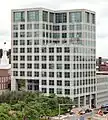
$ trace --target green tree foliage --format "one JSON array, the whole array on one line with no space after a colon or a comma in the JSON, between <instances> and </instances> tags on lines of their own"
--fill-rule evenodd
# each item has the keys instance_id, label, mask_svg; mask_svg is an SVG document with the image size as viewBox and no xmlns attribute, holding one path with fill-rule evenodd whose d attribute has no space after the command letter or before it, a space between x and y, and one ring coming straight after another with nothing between
<instances>
[{"instance_id":1,"label":"green tree foliage","mask_svg":"<svg viewBox=\"0 0 108 120\"><path fill-rule=\"evenodd\" d=\"M41 93L29 92L15 91L17 92L9 92L3 93L0 97L0 120L24 120L24 118L27 118L27 120L38 120L43 116L53 116L58 115L58 110L59 104L72 104L72 100L70 98L66 97L58 97L54 94L53 94L49 96L45 96ZM70 106L62 106L61 109L61 113L66 113Z\"/></svg>"}]
</instances>

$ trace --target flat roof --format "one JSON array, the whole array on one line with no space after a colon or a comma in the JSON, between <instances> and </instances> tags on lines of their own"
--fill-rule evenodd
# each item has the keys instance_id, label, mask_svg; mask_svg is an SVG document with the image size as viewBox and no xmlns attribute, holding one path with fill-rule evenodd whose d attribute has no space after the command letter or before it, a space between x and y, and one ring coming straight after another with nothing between
<instances>
[{"instance_id":1,"label":"flat roof","mask_svg":"<svg viewBox=\"0 0 108 120\"><path fill-rule=\"evenodd\" d=\"M41 7L36 7L38 8L29 8L17 9L13 9L11 10L12 12L19 11L34 10L44 10L54 12L63 12L76 11L86 11L90 12L95 13L95 11L90 10L82 8L83 9L71 9L61 10L63 9L59 10L58 9L56 10L55 8L55 10Z\"/></svg>"},{"instance_id":2,"label":"flat roof","mask_svg":"<svg viewBox=\"0 0 108 120\"><path fill-rule=\"evenodd\" d=\"M108 71L96 71L96 75L108 75Z\"/></svg>"}]
</instances>

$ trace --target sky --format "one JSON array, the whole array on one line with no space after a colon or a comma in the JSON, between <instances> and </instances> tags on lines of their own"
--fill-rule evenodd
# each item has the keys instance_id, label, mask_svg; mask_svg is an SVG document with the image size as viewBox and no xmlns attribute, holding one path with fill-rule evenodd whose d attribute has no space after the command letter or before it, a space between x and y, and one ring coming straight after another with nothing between
<instances>
[{"instance_id":1,"label":"sky","mask_svg":"<svg viewBox=\"0 0 108 120\"><path fill-rule=\"evenodd\" d=\"M0 48L4 47L3 46L3 44L6 40L7 44L6 46L8 49L11 48L11 10L14 9L27 8L31 8L42 7L54 10L76 9L80 9L84 8L85 9L89 9L96 12L96 25L97 23L96 30L96 55L97 57L101 56L107 58L108 56L107 52L108 48L107 46L108 44L108 6L108 0L2 0L0 6L0 16L1 14L0 21Z\"/></svg>"}]
</instances>

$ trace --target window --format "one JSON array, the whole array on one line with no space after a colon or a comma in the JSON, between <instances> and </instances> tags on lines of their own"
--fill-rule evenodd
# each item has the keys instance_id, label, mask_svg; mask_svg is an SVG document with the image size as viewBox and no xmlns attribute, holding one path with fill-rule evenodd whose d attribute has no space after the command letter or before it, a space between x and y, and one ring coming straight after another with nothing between
<instances>
[{"instance_id":1,"label":"window","mask_svg":"<svg viewBox=\"0 0 108 120\"><path fill-rule=\"evenodd\" d=\"M20 76L25 76L25 71L20 71Z\"/></svg>"},{"instance_id":2,"label":"window","mask_svg":"<svg viewBox=\"0 0 108 120\"><path fill-rule=\"evenodd\" d=\"M66 23L67 21L67 13L56 13L55 16L55 22L58 23Z\"/></svg>"},{"instance_id":3,"label":"window","mask_svg":"<svg viewBox=\"0 0 108 120\"><path fill-rule=\"evenodd\" d=\"M39 69L39 64L34 63L36 64L34 64L34 69Z\"/></svg>"},{"instance_id":4,"label":"window","mask_svg":"<svg viewBox=\"0 0 108 120\"><path fill-rule=\"evenodd\" d=\"M18 40L13 40L13 45L18 45Z\"/></svg>"},{"instance_id":5,"label":"window","mask_svg":"<svg viewBox=\"0 0 108 120\"><path fill-rule=\"evenodd\" d=\"M25 20L25 12L23 11L19 12L14 12L13 14L13 18L14 22L24 22Z\"/></svg>"},{"instance_id":6,"label":"window","mask_svg":"<svg viewBox=\"0 0 108 120\"><path fill-rule=\"evenodd\" d=\"M43 37L45 37L45 32L43 32Z\"/></svg>"},{"instance_id":7,"label":"window","mask_svg":"<svg viewBox=\"0 0 108 120\"><path fill-rule=\"evenodd\" d=\"M20 60L23 61L25 61L25 56L20 56Z\"/></svg>"},{"instance_id":8,"label":"window","mask_svg":"<svg viewBox=\"0 0 108 120\"><path fill-rule=\"evenodd\" d=\"M65 78L70 78L70 72L65 72Z\"/></svg>"},{"instance_id":9,"label":"window","mask_svg":"<svg viewBox=\"0 0 108 120\"><path fill-rule=\"evenodd\" d=\"M69 47L65 47L64 50L65 53L70 53L70 48Z\"/></svg>"},{"instance_id":10,"label":"window","mask_svg":"<svg viewBox=\"0 0 108 120\"><path fill-rule=\"evenodd\" d=\"M54 85L54 80L49 80L49 85Z\"/></svg>"},{"instance_id":11,"label":"window","mask_svg":"<svg viewBox=\"0 0 108 120\"><path fill-rule=\"evenodd\" d=\"M18 53L18 48L13 48L13 53Z\"/></svg>"},{"instance_id":12,"label":"window","mask_svg":"<svg viewBox=\"0 0 108 120\"><path fill-rule=\"evenodd\" d=\"M53 38L60 38L60 33L53 33Z\"/></svg>"},{"instance_id":13,"label":"window","mask_svg":"<svg viewBox=\"0 0 108 120\"><path fill-rule=\"evenodd\" d=\"M64 56L64 61L70 61L70 56Z\"/></svg>"},{"instance_id":14,"label":"window","mask_svg":"<svg viewBox=\"0 0 108 120\"><path fill-rule=\"evenodd\" d=\"M54 61L54 56L49 56L49 61Z\"/></svg>"},{"instance_id":15,"label":"window","mask_svg":"<svg viewBox=\"0 0 108 120\"><path fill-rule=\"evenodd\" d=\"M49 28L50 28L51 31L52 29L52 25L51 24Z\"/></svg>"},{"instance_id":16,"label":"window","mask_svg":"<svg viewBox=\"0 0 108 120\"><path fill-rule=\"evenodd\" d=\"M35 11L28 11L27 14L27 21L39 21L39 11L37 10Z\"/></svg>"},{"instance_id":17,"label":"window","mask_svg":"<svg viewBox=\"0 0 108 120\"><path fill-rule=\"evenodd\" d=\"M34 61L39 61L39 56L34 56Z\"/></svg>"},{"instance_id":18,"label":"window","mask_svg":"<svg viewBox=\"0 0 108 120\"><path fill-rule=\"evenodd\" d=\"M34 91L39 91L39 85L35 84L37 85L34 85Z\"/></svg>"},{"instance_id":19,"label":"window","mask_svg":"<svg viewBox=\"0 0 108 120\"><path fill-rule=\"evenodd\" d=\"M39 45L39 40L34 40L34 45Z\"/></svg>"},{"instance_id":20,"label":"window","mask_svg":"<svg viewBox=\"0 0 108 120\"><path fill-rule=\"evenodd\" d=\"M59 53L62 53L62 48L61 47L57 47L57 51L55 52Z\"/></svg>"},{"instance_id":21,"label":"window","mask_svg":"<svg viewBox=\"0 0 108 120\"><path fill-rule=\"evenodd\" d=\"M49 64L49 69L54 69L54 64L52 63L53 64Z\"/></svg>"},{"instance_id":22,"label":"window","mask_svg":"<svg viewBox=\"0 0 108 120\"><path fill-rule=\"evenodd\" d=\"M47 60L47 56L41 56L42 60L42 61L46 61Z\"/></svg>"},{"instance_id":23,"label":"window","mask_svg":"<svg viewBox=\"0 0 108 120\"><path fill-rule=\"evenodd\" d=\"M82 33L80 32L77 33L77 38L81 38L82 37Z\"/></svg>"},{"instance_id":24,"label":"window","mask_svg":"<svg viewBox=\"0 0 108 120\"><path fill-rule=\"evenodd\" d=\"M42 27L43 27L44 30L45 28L45 24L44 23Z\"/></svg>"},{"instance_id":25,"label":"window","mask_svg":"<svg viewBox=\"0 0 108 120\"><path fill-rule=\"evenodd\" d=\"M18 56L13 56L13 61L17 61L18 60Z\"/></svg>"},{"instance_id":26,"label":"window","mask_svg":"<svg viewBox=\"0 0 108 120\"><path fill-rule=\"evenodd\" d=\"M57 94L62 94L62 89L61 88L57 88Z\"/></svg>"},{"instance_id":27,"label":"window","mask_svg":"<svg viewBox=\"0 0 108 120\"><path fill-rule=\"evenodd\" d=\"M32 28L32 24L27 24L27 30L31 30Z\"/></svg>"},{"instance_id":28,"label":"window","mask_svg":"<svg viewBox=\"0 0 108 120\"><path fill-rule=\"evenodd\" d=\"M13 25L13 30L18 30L18 25Z\"/></svg>"},{"instance_id":29,"label":"window","mask_svg":"<svg viewBox=\"0 0 108 120\"><path fill-rule=\"evenodd\" d=\"M46 88L42 88L42 93L47 93L47 89Z\"/></svg>"},{"instance_id":30,"label":"window","mask_svg":"<svg viewBox=\"0 0 108 120\"><path fill-rule=\"evenodd\" d=\"M13 38L18 38L18 32L14 32L13 34Z\"/></svg>"},{"instance_id":31,"label":"window","mask_svg":"<svg viewBox=\"0 0 108 120\"><path fill-rule=\"evenodd\" d=\"M27 45L32 45L32 40L27 40Z\"/></svg>"},{"instance_id":32,"label":"window","mask_svg":"<svg viewBox=\"0 0 108 120\"><path fill-rule=\"evenodd\" d=\"M20 30L25 30L25 24L21 24L20 26Z\"/></svg>"},{"instance_id":33,"label":"window","mask_svg":"<svg viewBox=\"0 0 108 120\"><path fill-rule=\"evenodd\" d=\"M55 56L57 57L57 61L62 61L62 56Z\"/></svg>"},{"instance_id":34,"label":"window","mask_svg":"<svg viewBox=\"0 0 108 120\"><path fill-rule=\"evenodd\" d=\"M20 48L20 53L25 53L25 48Z\"/></svg>"},{"instance_id":35,"label":"window","mask_svg":"<svg viewBox=\"0 0 108 120\"><path fill-rule=\"evenodd\" d=\"M32 71L27 71L27 75L28 77L32 77Z\"/></svg>"},{"instance_id":36,"label":"window","mask_svg":"<svg viewBox=\"0 0 108 120\"><path fill-rule=\"evenodd\" d=\"M27 37L32 37L32 32L27 32Z\"/></svg>"},{"instance_id":37,"label":"window","mask_svg":"<svg viewBox=\"0 0 108 120\"><path fill-rule=\"evenodd\" d=\"M13 63L13 68L18 68L18 63Z\"/></svg>"},{"instance_id":38,"label":"window","mask_svg":"<svg viewBox=\"0 0 108 120\"><path fill-rule=\"evenodd\" d=\"M34 24L34 29L39 29L39 24Z\"/></svg>"},{"instance_id":39,"label":"window","mask_svg":"<svg viewBox=\"0 0 108 120\"><path fill-rule=\"evenodd\" d=\"M27 53L32 53L32 48L27 48Z\"/></svg>"},{"instance_id":40,"label":"window","mask_svg":"<svg viewBox=\"0 0 108 120\"><path fill-rule=\"evenodd\" d=\"M70 86L70 81L65 81L65 86Z\"/></svg>"},{"instance_id":41,"label":"window","mask_svg":"<svg viewBox=\"0 0 108 120\"><path fill-rule=\"evenodd\" d=\"M39 32L37 31L38 32L34 32L34 37L39 37Z\"/></svg>"},{"instance_id":42,"label":"window","mask_svg":"<svg viewBox=\"0 0 108 120\"><path fill-rule=\"evenodd\" d=\"M64 30L62 31L67 30L67 26L66 25L62 25L62 30Z\"/></svg>"},{"instance_id":43,"label":"window","mask_svg":"<svg viewBox=\"0 0 108 120\"><path fill-rule=\"evenodd\" d=\"M39 53L39 48L34 48L34 53Z\"/></svg>"},{"instance_id":44,"label":"window","mask_svg":"<svg viewBox=\"0 0 108 120\"><path fill-rule=\"evenodd\" d=\"M49 53L54 53L54 48L52 47L53 48L49 48Z\"/></svg>"},{"instance_id":45,"label":"window","mask_svg":"<svg viewBox=\"0 0 108 120\"><path fill-rule=\"evenodd\" d=\"M46 36L48 39L48 32L46 32Z\"/></svg>"},{"instance_id":46,"label":"window","mask_svg":"<svg viewBox=\"0 0 108 120\"><path fill-rule=\"evenodd\" d=\"M59 31L60 30L60 26L58 25L54 25L53 27L53 31Z\"/></svg>"},{"instance_id":47,"label":"window","mask_svg":"<svg viewBox=\"0 0 108 120\"><path fill-rule=\"evenodd\" d=\"M33 83L33 80L29 80L29 78L27 81L29 84Z\"/></svg>"},{"instance_id":48,"label":"window","mask_svg":"<svg viewBox=\"0 0 108 120\"><path fill-rule=\"evenodd\" d=\"M82 29L82 25L81 24L77 24L76 27L77 30L81 30Z\"/></svg>"},{"instance_id":49,"label":"window","mask_svg":"<svg viewBox=\"0 0 108 120\"><path fill-rule=\"evenodd\" d=\"M65 64L64 67L64 69L70 69L70 64Z\"/></svg>"},{"instance_id":50,"label":"window","mask_svg":"<svg viewBox=\"0 0 108 120\"><path fill-rule=\"evenodd\" d=\"M65 89L65 95L70 95L70 89Z\"/></svg>"},{"instance_id":51,"label":"window","mask_svg":"<svg viewBox=\"0 0 108 120\"><path fill-rule=\"evenodd\" d=\"M70 23L81 22L82 20L82 16L81 12L70 12L69 15L69 21Z\"/></svg>"},{"instance_id":52,"label":"window","mask_svg":"<svg viewBox=\"0 0 108 120\"><path fill-rule=\"evenodd\" d=\"M54 88L49 88L49 93L54 93Z\"/></svg>"},{"instance_id":53,"label":"window","mask_svg":"<svg viewBox=\"0 0 108 120\"><path fill-rule=\"evenodd\" d=\"M48 12L47 11L43 11L43 21L48 22Z\"/></svg>"},{"instance_id":54,"label":"window","mask_svg":"<svg viewBox=\"0 0 108 120\"><path fill-rule=\"evenodd\" d=\"M39 77L39 72L34 72L34 77Z\"/></svg>"},{"instance_id":55,"label":"window","mask_svg":"<svg viewBox=\"0 0 108 120\"><path fill-rule=\"evenodd\" d=\"M20 37L25 37L25 32L20 32Z\"/></svg>"},{"instance_id":56,"label":"window","mask_svg":"<svg viewBox=\"0 0 108 120\"><path fill-rule=\"evenodd\" d=\"M47 72L41 72L41 76L43 77L47 77Z\"/></svg>"},{"instance_id":57,"label":"window","mask_svg":"<svg viewBox=\"0 0 108 120\"><path fill-rule=\"evenodd\" d=\"M18 71L13 71L13 76L18 76Z\"/></svg>"},{"instance_id":58,"label":"window","mask_svg":"<svg viewBox=\"0 0 108 120\"><path fill-rule=\"evenodd\" d=\"M53 24L54 20L54 13L51 13L50 11L49 16L49 22L52 22Z\"/></svg>"},{"instance_id":59,"label":"window","mask_svg":"<svg viewBox=\"0 0 108 120\"><path fill-rule=\"evenodd\" d=\"M42 65L42 69L47 69L47 64L40 64Z\"/></svg>"},{"instance_id":60,"label":"window","mask_svg":"<svg viewBox=\"0 0 108 120\"><path fill-rule=\"evenodd\" d=\"M95 24L95 14L91 14L92 20L92 24Z\"/></svg>"},{"instance_id":61,"label":"window","mask_svg":"<svg viewBox=\"0 0 108 120\"><path fill-rule=\"evenodd\" d=\"M57 78L61 78L62 76L62 72L58 72L56 73L57 77Z\"/></svg>"},{"instance_id":62,"label":"window","mask_svg":"<svg viewBox=\"0 0 108 120\"><path fill-rule=\"evenodd\" d=\"M69 30L74 30L75 26L76 25L69 25Z\"/></svg>"},{"instance_id":63,"label":"window","mask_svg":"<svg viewBox=\"0 0 108 120\"><path fill-rule=\"evenodd\" d=\"M69 38L75 38L75 33L69 33ZM74 42L73 40L72 42Z\"/></svg>"},{"instance_id":64,"label":"window","mask_svg":"<svg viewBox=\"0 0 108 120\"><path fill-rule=\"evenodd\" d=\"M57 80L57 86L62 86L62 80Z\"/></svg>"},{"instance_id":65,"label":"window","mask_svg":"<svg viewBox=\"0 0 108 120\"><path fill-rule=\"evenodd\" d=\"M50 38L52 38L52 33L49 33ZM51 44L51 41L50 42Z\"/></svg>"},{"instance_id":66,"label":"window","mask_svg":"<svg viewBox=\"0 0 108 120\"><path fill-rule=\"evenodd\" d=\"M25 68L25 64L24 63L20 63L20 67L21 69Z\"/></svg>"},{"instance_id":67,"label":"window","mask_svg":"<svg viewBox=\"0 0 108 120\"><path fill-rule=\"evenodd\" d=\"M47 81L46 80L42 80L42 84L41 82L42 85L47 85Z\"/></svg>"},{"instance_id":68,"label":"window","mask_svg":"<svg viewBox=\"0 0 108 120\"><path fill-rule=\"evenodd\" d=\"M49 72L49 77L54 77L54 72Z\"/></svg>"},{"instance_id":69,"label":"window","mask_svg":"<svg viewBox=\"0 0 108 120\"><path fill-rule=\"evenodd\" d=\"M42 53L46 53L47 51L48 50L44 47L41 48L42 52Z\"/></svg>"},{"instance_id":70,"label":"window","mask_svg":"<svg viewBox=\"0 0 108 120\"><path fill-rule=\"evenodd\" d=\"M57 64L56 69L62 69L62 64Z\"/></svg>"},{"instance_id":71,"label":"window","mask_svg":"<svg viewBox=\"0 0 108 120\"><path fill-rule=\"evenodd\" d=\"M89 12L85 12L85 19L86 21L84 22L89 23L90 21L90 13Z\"/></svg>"},{"instance_id":72,"label":"window","mask_svg":"<svg viewBox=\"0 0 108 120\"><path fill-rule=\"evenodd\" d=\"M28 90L32 90L32 85L28 85Z\"/></svg>"},{"instance_id":73,"label":"window","mask_svg":"<svg viewBox=\"0 0 108 120\"><path fill-rule=\"evenodd\" d=\"M32 69L32 64L30 63L27 64L27 69Z\"/></svg>"},{"instance_id":74,"label":"window","mask_svg":"<svg viewBox=\"0 0 108 120\"><path fill-rule=\"evenodd\" d=\"M62 38L67 38L67 33L62 33Z\"/></svg>"},{"instance_id":75,"label":"window","mask_svg":"<svg viewBox=\"0 0 108 120\"><path fill-rule=\"evenodd\" d=\"M25 45L25 40L20 40L20 45Z\"/></svg>"},{"instance_id":76,"label":"window","mask_svg":"<svg viewBox=\"0 0 108 120\"><path fill-rule=\"evenodd\" d=\"M48 30L48 24L46 24L46 30Z\"/></svg>"}]
</instances>

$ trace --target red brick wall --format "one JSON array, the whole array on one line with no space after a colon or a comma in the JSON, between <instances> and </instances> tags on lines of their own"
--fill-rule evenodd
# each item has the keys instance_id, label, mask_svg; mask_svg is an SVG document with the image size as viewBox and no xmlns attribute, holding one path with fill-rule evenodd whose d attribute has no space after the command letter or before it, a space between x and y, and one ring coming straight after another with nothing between
<instances>
[{"instance_id":1,"label":"red brick wall","mask_svg":"<svg viewBox=\"0 0 108 120\"><path fill-rule=\"evenodd\" d=\"M6 70L4 69L0 69L0 90L8 89L8 85L11 83L11 78L9 74L7 68Z\"/></svg>"}]
</instances>

